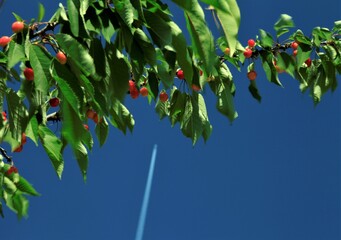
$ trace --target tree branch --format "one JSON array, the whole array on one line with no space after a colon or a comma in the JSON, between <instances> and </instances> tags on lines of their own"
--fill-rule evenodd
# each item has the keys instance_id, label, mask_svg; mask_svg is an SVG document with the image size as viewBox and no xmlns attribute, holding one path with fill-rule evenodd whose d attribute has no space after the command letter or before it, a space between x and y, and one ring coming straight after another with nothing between
<instances>
[{"instance_id":1,"label":"tree branch","mask_svg":"<svg viewBox=\"0 0 341 240\"><path fill-rule=\"evenodd\" d=\"M0 152L2 156L6 159L8 163L13 164L13 161L11 156L8 156L7 152L4 148L0 147Z\"/></svg>"}]
</instances>

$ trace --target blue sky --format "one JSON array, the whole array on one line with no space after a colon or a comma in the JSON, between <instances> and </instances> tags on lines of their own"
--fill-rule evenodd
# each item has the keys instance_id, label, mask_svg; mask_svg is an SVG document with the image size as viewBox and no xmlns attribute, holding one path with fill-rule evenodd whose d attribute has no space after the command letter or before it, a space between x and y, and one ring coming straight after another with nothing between
<instances>
[{"instance_id":1,"label":"blue sky","mask_svg":"<svg viewBox=\"0 0 341 240\"><path fill-rule=\"evenodd\" d=\"M231 68L237 88L235 103L239 116L233 124L215 110L215 101L209 92L204 93L210 120L213 126L213 133L205 145L201 139L194 148L190 140L182 136L178 124L172 129L168 120L159 121L152 105L147 105L147 99L127 100L127 105L134 116L136 124L133 134L124 135L112 127L109 138L103 148L96 147L91 154L88 181L84 184L76 162L68 148L65 155L65 168L62 181L58 180L48 159L42 148L36 148L30 140L23 152L15 155L16 165L24 176L31 181L42 195L38 198L30 198L29 218L18 221L14 214L5 208L6 218L0 222L1 239L13 240L30 239L39 240L105 239L134 240L153 145L158 144L155 172L144 234L144 240L185 240L189 239L204 240L288 240L341 240L340 225L341 210L340 205L340 154L341 120L340 87L333 94L327 93L316 108L309 95L300 93L297 80L285 74L280 76L284 89L268 83L260 68L257 83L263 98L261 104L250 97L245 67L241 73ZM242 16L239 38L244 45L249 38L254 38L260 28L270 32L281 13L292 15L295 25L308 35L315 26L332 28L334 21L341 19L341 8L339 0L326 1L325 5L289 0L284 2L260 0L256 1L238 1ZM38 1L31 0L28 7L26 0L7 1L0 11L0 29L1 35L11 35L10 27L14 19L10 12L15 12L28 20L37 15ZM46 7L46 20L57 7L59 1L41 1ZM182 28L184 23L182 12L168 1L175 17ZM208 13L207 19L215 35L218 36L213 22ZM53 124L50 129L58 131L61 127Z\"/></svg>"}]
</instances>

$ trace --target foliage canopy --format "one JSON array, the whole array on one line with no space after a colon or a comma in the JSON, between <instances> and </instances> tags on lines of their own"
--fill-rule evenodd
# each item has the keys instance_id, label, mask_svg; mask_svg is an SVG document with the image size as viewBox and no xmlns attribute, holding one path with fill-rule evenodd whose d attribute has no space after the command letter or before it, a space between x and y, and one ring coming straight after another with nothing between
<instances>
[{"instance_id":1,"label":"foliage canopy","mask_svg":"<svg viewBox=\"0 0 341 240\"><path fill-rule=\"evenodd\" d=\"M183 11L191 41L189 46L166 4L159 0L112 0L67 0L66 5L61 4L50 19L43 22L45 9L40 4L38 17L28 22L15 14L16 21L24 21L25 27L21 32L13 34L9 43L5 44L0 52L0 107L4 117L0 121L0 142L10 144L12 151L18 151L27 135L37 146L42 144L58 177L61 178L64 166L63 151L68 144L73 151L85 181L88 165L88 152L92 149L94 142L93 137L86 124L89 118L96 122L95 134L101 146L106 142L110 124L125 133L134 129L134 118L125 105L125 97L137 98L140 88L147 88L149 104L154 104L160 119L169 118L172 127L178 123L183 134L195 143L202 137L206 142L212 131L202 90L208 88L216 95L216 109L232 122L238 115L234 106L236 88L228 65L239 69L246 64L247 73L255 71L255 61L260 61L269 82L282 86L278 75L284 71L296 79L302 92L309 91L315 104L319 103L324 93L337 88L337 75L341 73L341 20L335 22L332 29L317 27L307 36L300 30L289 33L294 24L290 16L283 14L274 25L274 35L261 29L255 40L255 46L243 46L238 40L238 31L241 19L237 1L193 0L189 1L173 0ZM14 160L1 147L0 172L0 213L3 217L2 208L3 202L20 217L27 215L28 203L25 195L38 196L39 194L27 180L20 176L14 165ZM222 27L222 36L214 37L205 19L205 7L215 14L218 27ZM250 95L260 102L262 97L253 78L249 85ZM55 133L46 125L50 121L61 121L61 133ZM185 76L178 88L175 83L180 68ZM27 68L33 69L34 79L30 81L25 72ZM56 57L57 52L62 52L66 59L66 64ZM57 108L51 106L51 99L58 98ZM161 92L170 96L167 100L159 98ZM244 53L251 49L250 57ZM286 41L279 41L284 34Z\"/></svg>"}]
</instances>

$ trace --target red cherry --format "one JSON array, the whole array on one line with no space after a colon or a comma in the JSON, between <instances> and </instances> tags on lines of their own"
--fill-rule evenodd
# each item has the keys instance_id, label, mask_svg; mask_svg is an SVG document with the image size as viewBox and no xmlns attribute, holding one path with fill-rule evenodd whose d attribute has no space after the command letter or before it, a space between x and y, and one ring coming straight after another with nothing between
<instances>
[{"instance_id":1,"label":"red cherry","mask_svg":"<svg viewBox=\"0 0 341 240\"><path fill-rule=\"evenodd\" d=\"M2 113L3 119L3 121L6 121L7 119L7 113L3 111Z\"/></svg>"},{"instance_id":2,"label":"red cherry","mask_svg":"<svg viewBox=\"0 0 341 240\"><path fill-rule=\"evenodd\" d=\"M49 102L50 106L53 107L57 107L60 103L60 99L56 97L52 98L49 100Z\"/></svg>"},{"instance_id":3,"label":"red cherry","mask_svg":"<svg viewBox=\"0 0 341 240\"><path fill-rule=\"evenodd\" d=\"M247 78L252 81L256 79L257 75L256 71L252 70L251 71L247 73Z\"/></svg>"},{"instance_id":4,"label":"red cherry","mask_svg":"<svg viewBox=\"0 0 341 240\"><path fill-rule=\"evenodd\" d=\"M192 84L192 86L191 86L194 91L200 91L201 90L200 86L196 85L197 84Z\"/></svg>"},{"instance_id":5,"label":"red cherry","mask_svg":"<svg viewBox=\"0 0 341 240\"><path fill-rule=\"evenodd\" d=\"M226 47L224 50L224 54L229 55L230 51L230 48Z\"/></svg>"},{"instance_id":6,"label":"red cherry","mask_svg":"<svg viewBox=\"0 0 341 240\"><path fill-rule=\"evenodd\" d=\"M282 73L286 71L282 69L277 65L275 65L275 68L278 73Z\"/></svg>"},{"instance_id":7,"label":"red cherry","mask_svg":"<svg viewBox=\"0 0 341 240\"><path fill-rule=\"evenodd\" d=\"M0 46L3 47L7 46L7 45L11 40L11 38L7 36L4 36L0 38Z\"/></svg>"},{"instance_id":8,"label":"red cherry","mask_svg":"<svg viewBox=\"0 0 341 240\"><path fill-rule=\"evenodd\" d=\"M14 150L13 152L21 152L23 149L23 145L22 144L15 149Z\"/></svg>"},{"instance_id":9,"label":"red cherry","mask_svg":"<svg viewBox=\"0 0 341 240\"><path fill-rule=\"evenodd\" d=\"M87 124L83 124L84 128L89 131L89 126Z\"/></svg>"},{"instance_id":10,"label":"red cherry","mask_svg":"<svg viewBox=\"0 0 341 240\"><path fill-rule=\"evenodd\" d=\"M297 44L299 43L295 41L291 43L291 48L295 50L296 49L297 49L299 44Z\"/></svg>"},{"instance_id":11,"label":"red cherry","mask_svg":"<svg viewBox=\"0 0 341 240\"><path fill-rule=\"evenodd\" d=\"M201 70L199 70L199 76L202 76L203 75L203 71Z\"/></svg>"},{"instance_id":12,"label":"red cherry","mask_svg":"<svg viewBox=\"0 0 341 240\"><path fill-rule=\"evenodd\" d=\"M177 71L176 74L179 79L184 79L185 78L183 70L182 71L181 69Z\"/></svg>"},{"instance_id":13,"label":"red cherry","mask_svg":"<svg viewBox=\"0 0 341 240\"><path fill-rule=\"evenodd\" d=\"M7 175L11 175L13 173L18 173L18 171L16 167L15 166L11 166L6 172Z\"/></svg>"},{"instance_id":14,"label":"red cherry","mask_svg":"<svg viewBox=\"0 0 341 240\"><path fill-rule=\"evenodd\" d=\"M148 96L148 91L147 87L143 87L141 88L140 89L140 93L143 97Z\"/></svg>"},{"instance_id":15,"label":"red cherry","mask_svg":"<svg viewBox=\"0 0 341 240\"><path fill-rule=\"evenodd\" d=\"M139 94L139 92L137 88L135 87L131 89L130 90L130 96L134 99L138 98Z\"/></svg>"},{"instance_id":16,"label":"red cherry","mask_svg":"<svg viewBox=\"0 0 341 240\"><path fill-rule=\"evenodd\" d=\"M21 144L22 145L26 144L27 140L26 134L24 133L22 133Z\"/></svg>"},{"instance_id":17,"label":"red cherry","mask_svg":"<svg viewBox=\"0 0 341 240\"><path fill-rule=\"evenodd\" d=\"M293 51L293 56L296 56L298 52L297 48L296 50Z\"/></svg>"},{"instance_id":18,"label":"red cherry","mask_svg":"<svg viewBox=\"0 0 341 240\"><path fill-rule=\"evenodd\" d=\"M166 102L168 99L168 94L164 91L163 91L159 94L159 98L161 102Z\"/></svg>"},{"instance_id":19,"label":"red cherry","mask_svg":"<svg viewBox=\"0 0 341 240\"><path fill-rule=\"evenodd\" d=\"M93 110L92 109L88 109L86 113L86 116L90 119L94 119L94 116L98 114Z\"/></svg>"},{"instance_id":20,"label":"red cherry","mask_svg":"<svg viewBox=\"0 0 341 240\"><path fill-rule=\"evenodd\" d=\"M26 80L31 81L35 80L34 79L34 72L32 68L26 67L23 72L24 76L25 76Z\"/></svg>"},{"instance_id":21,"label":"red cherry","mask_svg":"<svg viewBox=\"0 0 341 240\"><path fill-rule=\"evenodd\" d=\"M129 80L129 87L135 87L135 82L133 80Z\"/></svg>"},{"instance_id":22,"label":"red cherry","mask_svg":"<svg viewBox=\"0 0 341 240\"><path fill-rule=\"evenodd\" d=\"M256 44L254 40L253 39L249 39L248 42L248 46L251 48L253 48L255 45Z\"/></svg>"},{"instance_id":23,"label":"red cherry","mask_svg":"<svg viewBox=\"0 0 341 240\"><path fill-rule=\"evenodd\" d=\"M12 30L14 33L18 33L22 31L23 30L25 25L24 24L22 21L17 21L13 23L12 26Z\"/></svg>"},{"instance_id":24,"label":"red cherry","mask_svg":"<svg viewBox=\"0 0 341 240\"><path fill-rule=\"evenodd\" d=\"M312 61L309 57L305 62L308 68L309 67L310 67L312 63Z\"/></svg>"},{"instance_id":25,"label":"red cherry","mask_svg":"<svg viewBox=\"0 0 341 240\"><path fill-rule=\"evenodd\" d=\"M99 117L97 113L95 113L93 119L94 123L96 124L100 121Z\"/></svg>"},{"instance_id":26,"label":"red cherry","mask_svg":"<svg viewBox=\"0 0 341 240\"><path fill-rule=\"evenodd\" d=\"M243 54L245 57L246 58L250 58L252 55L252 50L248 48L246 48Z\"/></svg>"},{"instance_id":27,"label":"red cherry","mask_svg":"<svg viewBox=\"0 0 341 240\"><path fill-rule=\"evenodd\" d=\"M67 58L65 54L63 52L59 51L58 53L57 51L56 57L59 62L63 65L66 64L67 60Z\"/></svg>"}]
</instances>

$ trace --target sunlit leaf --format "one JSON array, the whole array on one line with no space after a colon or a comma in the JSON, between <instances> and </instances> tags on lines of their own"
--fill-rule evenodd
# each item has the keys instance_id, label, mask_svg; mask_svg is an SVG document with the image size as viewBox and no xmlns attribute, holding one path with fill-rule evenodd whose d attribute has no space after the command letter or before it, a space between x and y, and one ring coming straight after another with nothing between
<instances>
[{"instance_id":1,"label":"sunlit leaf","mask_svg":"<svg viewBox=\"0 0 341 240\"><path fill-rule=\"evenodd\" d=\"M294 27L294 23L291 16L290 16L286 14L281 14L281 15L277 22L275 23L274 28L276 32L277 37L278 37L285 33L289 31L288 27L289 28L290 28Z\"/></svg>"},{"instance_id":2,"label":"sunlit leaf","mask_svg":"<svg viewBox=\"0 0 341 240\"><path fill-rule=\"evenodd\" d=\"M45 13L45 9L43 4L39 3L39 11L37 21L39 22L43 20Z\"/></svg>"},{"instance_id":3,"label":"sunlit leaf","mask_svg":"<svg viewBox=\"0 0 341 240\"><path fill-rule=\"evenodd\" d=\"M26 59L24 48L23 46L13 41L12 40L9 44L8 55L8 62L7 64L8 68L12 68L13 67L18 63Z\"/></svg>"},{"instance_id":4,"label":"sunlit leaf","mask_svg":"<svg viewBox=\"0 0 341 240\"><path fill-rule=\"evenodd\" d=\"M67 34L60 33L55 35L56 39L62 50L63 50L67 53L69 58L71 58L74 62L83 72L86 76L92 75L96 73L96 71L93 58L91 56L86 48L79 43L76 39L71 36Z\"/></svg>"},{"instance_id":5,"label":"sunlit leaf","mask_svg":"<svg viewBox=\"0 0 341 240\"><path fill-rule=\"evenodd\" d=\"M21 176L19 177L19 181L16 183L15 184L19 190L26 194L34 196L40 196L40 195L36 190L26 179Z\"/></svg>"},{"instance_id":6,"label":"sunlit leaf","mask_svg":"<svg viewBox=\"0 0 341 240\"><path fill-rule=\"evenodd\" d=\"M64 162L63 157L61 152L62 150L62 143L60 139L47 127L42 125L39 125L38 133L40 141L46 152L47 153L56 172L58 177L61 178L64 167Z\"/></svg>"},{"instance_id":7,"label":"sunlit leaf","mask_svg":"<svg viewBox=\"0 0 341 240\"><path fill-rule=\"evenodd\" d=\"M87 177L88 162L89 162L87 150L81 142L79 142L74 146L73 147L73 151L75 155L80 169L83 177L84 182L86 181Z\"/></svg>"},{"instance_id":8,"label":"sunlit leaf","mask_svg":"<svg viewBox=\"0 0 341 240\"><path fill-rule=\"evenodd\" d=\"M131 113L128 110L120 101L116 100L115 99L112 109L110 109L110 115L113 116L109 119L111 123L112 124L117 128L121 130L125 135L126 133L127 128L128 129L132 132L135 122L133 117Z\"/></svg>"}]
</instances>

